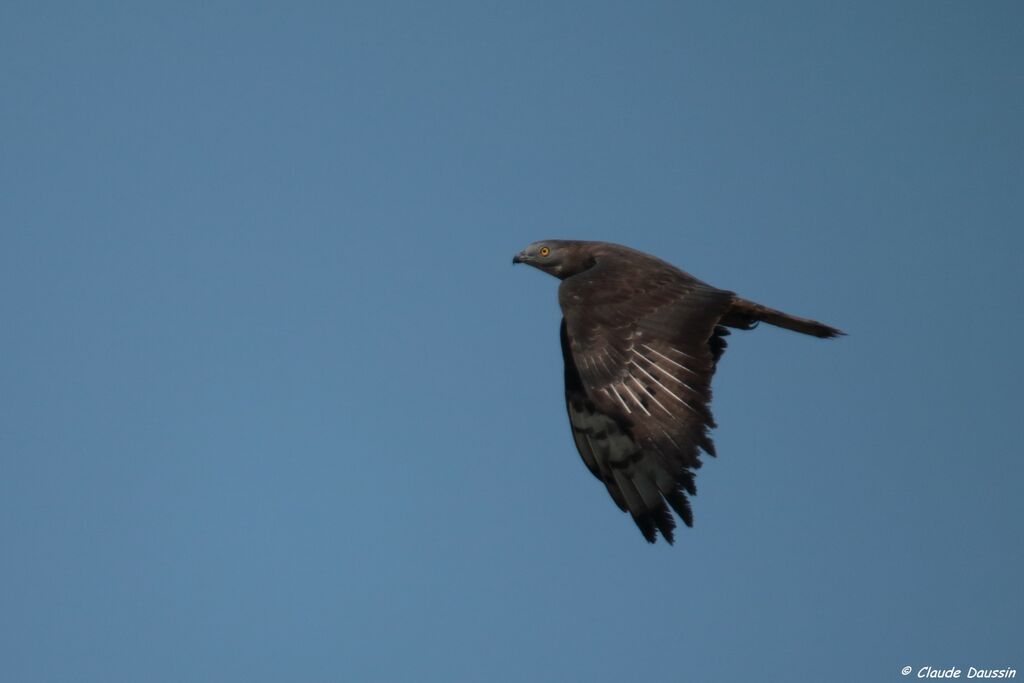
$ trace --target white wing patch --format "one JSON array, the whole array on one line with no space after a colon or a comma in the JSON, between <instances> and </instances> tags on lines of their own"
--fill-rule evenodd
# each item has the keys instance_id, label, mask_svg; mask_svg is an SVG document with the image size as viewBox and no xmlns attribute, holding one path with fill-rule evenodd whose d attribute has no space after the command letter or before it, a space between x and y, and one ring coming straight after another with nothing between
<instances>
[{"instance_id":1,"label":"white wing patch","mask_svg":"<svg viewBox=\"0 0 1024 683\"><path fill-rule=\"evenodd\" d=\"M673 352L691 360L698 360L691 355L684 352L673 347L669 347L669 351Z\"/></svg>"},{"instance_id":2,"label":"white wing patch","mask_svg":"<svg viewBox=\"0 0 1024 683\"><path fill-rule=\"evenodd\" d=\"M639 369L645 375L660 388L677 401L699 416L701 414L683 399L670 390L655 377L645 368L634 360L630 358L629 362ZM653 367L664 375L671 376L655 364L652 363ZM650 363L652 362L641 354L636 353L642 358Z\"/></svg>"},{"instance_id":3,"label":"white wing patch","mask_svg":"<svg viewBox=\"0 0 1024 683\"><path fill-rule=\"evenodd\" d=\"M639 399L628 386L624 383L622 383L621 386L646 415L650 416L651 414Z\"/></svg>"},{"instance_id":4,"label":"white wing patch","mask_svg":"<svg viewBox=\"0 0 1024 683\"><path fill-rule=\"evenodd\" d=\"M641 391L642 391L657 405L667 414L671 416L672 414L644 385L631 374L627 374L633 381Z\"/></svg>"},{"instance_id":5,"label":"white wing patch","mask_svg":"<svg viewBox=\"0 0 1024 683\"><path fill-rule=\"evenodd\" d=\"M655 349L646 344L642 344L643 347L675 366L691 374L696 375L697 373L685 366L669 358ZM669 349L689 358L693 358L673 348L674 349Z\"/></svg>"},{"instance_id":6,"label":"white wing patch","mask_svg":"<svg viewBox=\"0 0 1024 683\"><path fill-rule=\"evenodd\" d=\"M642 354L634 350L634 353L647 362L653 370L655 370L664 376L668 378L695 394L700 394L695 389L685 382L676 377L674 374L666 370ZM683 366L678 366L689 372L693 372Z\"/></svg>"},{"instance_id":7,"label":"white wing patch","mask_svg":"<svg viewBox=\"0 0 1024 683\"><path fill-rule=\"evenodd\" d=\"M686 359L699 360L678 349L668 347L668 351L680 359L675 360L647 344L630 345L624 351L626 364L636 368L643 377L632 374L617 358L619 351L613 356L606 347L591 355L579 354L585 368L598 372L602 367L607 376L607 380L598 382L600 390L611 400L617 402L628 415L640 410L647 416L653 416L648 406L654 404L669 417L674 417L673 411L665 404L672 405L671 400L660 401L654 390L655 386L695 415L703 417L703 413L683 397L688 393L698 398L703 394L676 376L679 370L698 377L698 373L686 366L682 361ZM667 385L669 379L680 388L670 389Z\"/></svg>"},{"instance_id":8,"label":"white wing patch","mask_svg":"<svg viewBox=\"0 0 1024 683\"><path fill-rule=\"evenodd\" d=\"M614 385L611 385L611 390L620 403L626 411L628 415L632 412L621 396L617 390Z\"/></svg>"}]
</instances>

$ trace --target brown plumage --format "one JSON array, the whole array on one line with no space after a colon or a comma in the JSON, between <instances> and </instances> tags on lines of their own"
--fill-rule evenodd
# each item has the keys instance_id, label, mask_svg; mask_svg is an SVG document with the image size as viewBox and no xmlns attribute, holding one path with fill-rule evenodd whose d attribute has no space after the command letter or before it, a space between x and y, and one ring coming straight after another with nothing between
<instances>
[{"instance_id":1,"label":"brown plumage","mask_svg":"<svg viewBox=\"0 0 1024 683\"><path fill-rule=\"evenodd\" d=\"M669 507L690 527L694 519L687 495L695 495L694 471L701 466L700 451L716 455L708 430L716 426L710 410L712 374L726 346L727 327L748 330L763 322L817 337L830 338L844 333L827 325L774 310L713 287L659 259L624 246L601 242L551 240L533 243L514 257L513 262L531 265L560 279L559 302L562 310L561 339L565 369L566 402L574 440L586 467L604 483L618 508L630 513L646 540L655 543L658 531L671 544L676 524Z\"/></svg>"}]
</instances>

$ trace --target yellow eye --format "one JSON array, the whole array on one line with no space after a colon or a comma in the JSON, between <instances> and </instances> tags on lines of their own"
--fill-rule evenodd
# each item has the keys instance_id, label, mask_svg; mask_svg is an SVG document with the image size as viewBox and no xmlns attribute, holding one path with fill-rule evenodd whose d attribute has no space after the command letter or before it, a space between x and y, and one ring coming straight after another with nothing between
<instances>
[{"instance_id":1,"label":"yellow eye","mask_svg":"<svg viewBox=\"0 0 1024 683\"><path fill-rule=\"evenodd\" d=\"M538 253L542 257L547 257L550 253L550 249L546 246L544 246L540 248Z\"/></svg>"}]
</instances>

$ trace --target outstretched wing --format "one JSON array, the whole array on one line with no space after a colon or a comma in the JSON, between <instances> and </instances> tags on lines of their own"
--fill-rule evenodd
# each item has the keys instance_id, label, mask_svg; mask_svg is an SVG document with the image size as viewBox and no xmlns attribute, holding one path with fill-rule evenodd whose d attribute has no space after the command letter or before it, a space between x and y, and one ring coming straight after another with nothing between
<instances>
[{"instance_id":1,"label":"outstretched wing","mask_svg":"<svg viewBox=\"0 0 1024 683\"><path fill-rule=\"evenodd\" d=\"M694 471L700 467L700 449L714 455L714 446L707 431L715 425L709 406L711 395L710 383L727 331L716 324L729 307L735 295L711 287L657 261L657 268L594 267L590 271L564 280L559 292L564 315L561 332L565 369L566 401L575 443L586 465L606 486L617 506L630 514L648 542L654 542L658 531L672 544L675 525L670 506L688 526L692 526L692 513L687 496L695 494Z\"/></svg>"}]
</instances>

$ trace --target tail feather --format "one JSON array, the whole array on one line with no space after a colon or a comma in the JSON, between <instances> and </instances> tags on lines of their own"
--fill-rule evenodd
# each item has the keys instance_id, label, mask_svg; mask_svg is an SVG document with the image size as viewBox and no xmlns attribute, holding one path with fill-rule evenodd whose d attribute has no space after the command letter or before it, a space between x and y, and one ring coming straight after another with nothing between
<instances>
[{"instance_id":1,"label":"tail feather","mask_svg":"<svg viewBox=\"0 0 1024 683\"><path fill-rule=\"evenodd\" d=\"M830 338L845 335L843 331L813 320L798 317L737 297L733 302L731 307L721 321L722 325L742 329L751 329L761 322L820 338Z\"/></svg>"}]
</instances>

